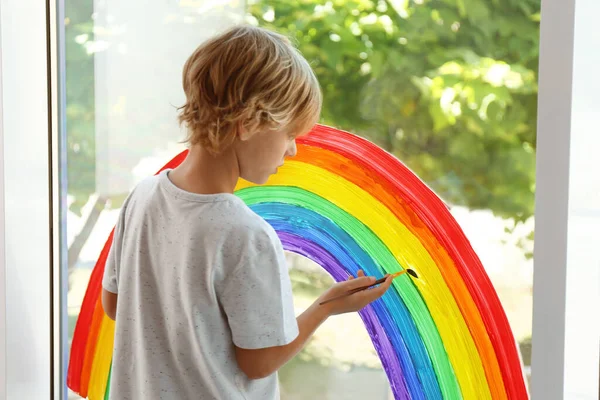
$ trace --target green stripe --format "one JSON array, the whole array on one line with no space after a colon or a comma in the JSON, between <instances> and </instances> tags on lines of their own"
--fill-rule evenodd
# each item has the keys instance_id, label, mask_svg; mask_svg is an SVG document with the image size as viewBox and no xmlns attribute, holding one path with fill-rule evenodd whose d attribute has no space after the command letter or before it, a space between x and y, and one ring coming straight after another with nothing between
<instances>
[{"instance_id":1,"label":"green stripe","mask_svg":"<svg viewBox=\"0 0 600 400\"><path fill-rule=\"evenodd\" d=\"M243 189L235 193L247 204L251 205L270 202L277 202L289 204L305 208L317 213L331 220L353 238L378 265L385 266L387 271L395 271L400 270L400 265L384 243L366 226L356 218L332 203L319 196L300 188L288 186L263 186ZM402 279L393 281L402 299L409 311L426 348L437 376L444 399L461 399L462 395L452 367L447 355L437 328L425 303L418 290L411 281Z\"/></svg>"}]
</instances>

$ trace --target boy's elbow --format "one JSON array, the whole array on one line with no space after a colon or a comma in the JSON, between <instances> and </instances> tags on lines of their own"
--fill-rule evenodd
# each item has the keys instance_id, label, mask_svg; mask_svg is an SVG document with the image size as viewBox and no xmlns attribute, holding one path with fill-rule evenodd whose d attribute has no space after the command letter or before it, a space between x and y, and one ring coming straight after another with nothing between
<instances>
[{"instance_id":1,"label":"boy's elbow","mask_svg":"<svg viewBox=\"0 0 600 400\"><path fill-rule=\"evenodd\" d=\"M108 291L104 289L102 291L102 305L105 313L110 319L114 320L116 319L117 295Z\"/></svg>"},{"instance_id":2,"label":"boy's elbow","mask_svg":"<svg viewBox=\"0 0 600 400\"><path fill-rule=\"evenodd\" d=\"M240 365L240 369L242 369L242 372L246 375L248 379L255 380L266 378L272 374L272 372L269 372L265 369L262 370L258 368L250 367L242 368Z\"/></svg>"},{"instance_id":3,"label":"boy's elbow","mask_svg":"<svg viewBox=\"0 0 600 400\"><path fill-rule=\"evenodd\" d=\"M269 365L268 358L265 353L264 349L250 350L240 348L236 346L235 350L237 363L242 372L246 375L248 379L255 380L265 378L273 374L276 371Z\"/></svg>"},{"instance_id":4,"label":"boy's elbow","mask_svg":"<svg viewBox=\"0 0 600 400\"><path fill-rule=\"evenodd\" d=\"M105 310L105 314L112 320L115 321L116 319L116 310Z\"/></svg>"}]
</instances>

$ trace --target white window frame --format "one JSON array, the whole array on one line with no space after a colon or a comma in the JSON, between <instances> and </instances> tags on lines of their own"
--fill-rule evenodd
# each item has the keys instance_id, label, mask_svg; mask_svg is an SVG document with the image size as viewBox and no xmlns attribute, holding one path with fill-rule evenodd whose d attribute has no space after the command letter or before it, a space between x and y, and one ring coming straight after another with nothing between
<instances>
[{"instance_id":1,"label":"white window frame","mask_svg":"<svg viewBox=\"0 0 600 400\"><path fill-rule=\"evenodd\" d=\"M64 237L60 211L59 162L63 149L58 148L61 116L57 106L63 93L58 65L58 32L57 0L3 0L0 4L0 186L0 400L20 398L51 399L66 399L64 362L66 355L60 340L64 324L59 314L63 300L60 293L65 280L60 274L60 244ZM577 96L600 88L600 83L586 82L583 76L594 67L585 56L586 51L598 51L592 39L600 41L593 34L596 0L551 0L543 0L542 11L536 190L536 233L534 287L532 398L547 400L569 398L598 399L598 385L591 385L585 393L575 393L576 380L565 372L577 358L598 377L598 337L598 323L593 321L584 328L596 330L586 337L590 351L585 355L573 344L580 339L568 321L580 328L584 320L569 317L575 312L571 304L583 282L576 275L582 267L569 261L569 236L576 234L576 227L570 221L581 216L582 210L573 208L573 191L577 189L570 175L573 163L570 157L576 135L582 135L578 119L582 116ZM598 209L586 210L592 218L600 218L600 204ZM592 281L600 279L598 274L584 277ZM597 157L596 171L600 171L600 157ZM595 126L600 126L600 116L596 115Z\"/></svg>"},{"instance_id":2,"label":"white window frame","mask_svg":"<svg viewBox=\"0 0 600 400\"><path fill-rule=\"evenodd\" d=\"M600 33L596 19L600 9L598 0L542 0L538 110L534 269L532 359L532 399L597 400L599 395L600 285L600 260L597 255L600 236L600 161L597 148L600 122L600 78L597 73L600 66ZM589 295L588 309L581 309ZM595 227L595 235L587 232Z\"/></svg>"},{"instance_id":3,"label":"white window frame","mask_svg":"<svg viewBox=\"0 0 600 400\"><path fill-rule=\"evenodd\" d=\"M57 56L56 17L57 3L53 0L42 1L28 0L2 0L0 7L0 158L0 320L0 399L60 399L64 397L61 347L60 298L60 227L58 173L59 169L58 128L58 101Z\"/></svg>"}]
</instances>

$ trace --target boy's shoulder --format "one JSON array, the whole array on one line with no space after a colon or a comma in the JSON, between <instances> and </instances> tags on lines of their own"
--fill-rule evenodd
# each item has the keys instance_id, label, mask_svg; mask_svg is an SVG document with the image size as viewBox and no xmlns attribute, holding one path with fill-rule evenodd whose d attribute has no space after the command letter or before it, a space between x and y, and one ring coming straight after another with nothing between
<instances>
[{"instance_id":1,"label":"boy's shoulder","mask_svg":"<svg viewBox=\"0 0 600 400\"><path fill-rule=\"evenodd\" d=\"M258 241L275 241L277 237L275 231L271 225L249 207L240 199L236 197L232 201L233 206L227 218L231 229L232 236L241 240Z\"/></svg>"},{"instance_id":2,"label":"boy's shoulder","mask_svg":"<svg viewBox=\"0 0 600 400\"><path fill-rule=\"evenodd\" d=\"M183 191L172 184L167 175L167 171L164 171L154 176L149 177L140 182L136 189L144 197L156 187L162 187L177 198L199 203L210 206L198 208L198 212L206 215L210 215L210 219L217 225L227 230L231 235L249 239L267 235L272 240L276 237L276 233L269 223L251 209L241 198L234 194L224 193L213 195L199 195Z\"/></svg>"},{"instance_id":3,"label":"boy's shoulder","mask_svg":"<svg viewBox=\"0 0 600 400\"><path fill-rule=\"evenodd\" d=\"M170 182L165 172L141 180L128 197L123 206L125 208L136 209L143 214L160 212L160 209L167 208L174 210L173 204L165 204L172 201L179 202L182 206L181 211L189 221L202 220L202 224L191 225L191 229L200 229L214 234L227 236L230 242L236 242L243 246L254 243L260 246L278 242L277 234L271 225L255 212L240 198L233 194L199 195L182 191Z\"/></svg>"}]
</instances>

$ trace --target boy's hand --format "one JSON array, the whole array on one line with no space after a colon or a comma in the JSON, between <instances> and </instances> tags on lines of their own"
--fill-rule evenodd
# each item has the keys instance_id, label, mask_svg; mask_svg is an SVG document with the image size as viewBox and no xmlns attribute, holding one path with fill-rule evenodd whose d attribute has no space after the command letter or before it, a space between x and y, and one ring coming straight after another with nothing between
<instances>
[{"instance_id":1,"label":"boy's hand","mask_svg":"<svg viewBox=\"0 0 600 400\"><path fill-rule=\"evenodd\" d=\"M393 278L388 274L386 281L376 287L370 288L351 295L334 300L329 303L322 305L328 315L334 315L358 311L370 303L379 298L385 293L392 283ZM363 271L359 269L357 278L350 277L347 281L337 283L329 289L317 300L317 304L321 302L343 294L348 291L356 288L369 285L375 282L375 277L366 277Z\"/></svg>"}]
</instances>

